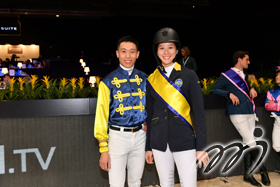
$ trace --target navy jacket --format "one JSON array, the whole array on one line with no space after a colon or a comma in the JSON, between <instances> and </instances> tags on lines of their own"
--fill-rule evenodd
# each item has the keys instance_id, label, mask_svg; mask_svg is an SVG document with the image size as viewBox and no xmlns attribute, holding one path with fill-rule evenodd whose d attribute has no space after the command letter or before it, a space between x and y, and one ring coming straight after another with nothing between
<instances>
[{"instance_id":1,"label":"navy jacket","mask_svg":"<svg viewBox=\"0 0 280 187\"><path fill-rule=\"evenodd\" d=\"M171 111L156 95L153 91L147 83L146 105L146 109L148 114L147 122L148 130L147 128L146 150L157 149L155 150L165 151L168 144L171 151L181 151L195 149L201 151L203 151L206 146L206 130L204 108L203 101L203 97L199 80L195 72L184 67L181 67L181 70L177 70L173 69L170 76L170 80L174 82L178 79L180 79L184 82L180 88L186 96L191 107L191 111L192 111L196 119L192 122L196 132L196 136L193 131L193 130Z\"/></svg>"},{"instance_id":2,"label":"navy jacket","mask_svg":"<svg viewBox=\"0 0 280 187\"><path fill-rule=\"evenodd\" d=\"M213 86L211 94L219 95L220 96L225 97L229 100L227 100L226 111L226 115L241 114L252 114L254 113L253 109L253 105L247 96L242 92L233 84L223 75L221 74L216 84ZM229 92L233 93L236 97L237 96L240 102L240 104L238 105L233 105L231 100L232 99L228 98ZM245 79L247 83L248 87L249 85L248 80L248 76L246 75Z\"/></svg>"}]
</instances>

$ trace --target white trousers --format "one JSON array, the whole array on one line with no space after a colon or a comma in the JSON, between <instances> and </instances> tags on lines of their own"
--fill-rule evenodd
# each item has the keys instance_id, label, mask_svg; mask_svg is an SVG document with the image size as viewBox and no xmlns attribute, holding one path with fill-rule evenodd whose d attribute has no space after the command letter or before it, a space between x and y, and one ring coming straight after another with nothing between
<instances>
[{"instance_id":1,"label":"white trousers","mask_svg":"<svg viewBox=\"0 0 280 187\"><path fill-rule=\"evenodd\" d=\"M271 114L273 114L270 116L275 118L273 129L272 136L272 145L273 149L277 152L280 152L280 117L275 115L276 114L272 112Z\"/></svg>"},{"instance_id":2,"label":"white trousers","mask_svg":"<svg viewBox=\"0 0 280 187\"><path fill-rule=\"evenodd\" d=\"M129 187L141 187L141 179L143 174L145 162L145 152L146 132L140 130L134 133L130 132L117 131L109 129L109 142L108 140L109 153L111 160L111 168L109 171L109 179L110 187L124 187L125 180L126 174L126 167L127 169L127 179Z\"/></svg>"},{"instance_id":3,"label":"white trousers","mask_svg":"<svg viewBox=\"0 0 280 187\"><path fill-rule=\"evenodd\" d=\"M174 169L175 167L174 162L176 163L176 167L177 167L180 180L181 187L196 187L197 185L197 179L196 158L196 152L194 149L192 150L176 152L171 152L168 145L167 144L167 149L165 152L153 149L152 150L154 158L157 171L159 176L160 184L161 187L174 187Z\"/></svg>"},{"instance_id":4,"label":"white trousers","mask_svg":"<svg viewBox=\"0 0 280 187\"><path fill-rule=\"evenodd\" d=\"M254 138L255 122L255 115L253 114L247 114L241 115L237 114L239 115L230 115L230 119L234 126L241 136L243 140L243 143L246 144L251 147L256 145L255 136Z\"/></svg>"}]
</instances>

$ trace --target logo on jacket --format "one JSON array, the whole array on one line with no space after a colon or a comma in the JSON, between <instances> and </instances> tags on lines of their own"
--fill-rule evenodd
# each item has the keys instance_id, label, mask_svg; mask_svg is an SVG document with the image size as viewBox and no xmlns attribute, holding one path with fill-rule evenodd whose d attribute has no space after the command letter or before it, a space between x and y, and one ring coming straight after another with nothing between
<instances>
[{"instance_id":1,"label":"logo on jacket","mask_svg":"<svg viewBox=\"0 0 280 187\"><path fill-rule=\"evenodd\" d=\"M180 88L183 84L183 83L182 79L176 79L175 81L175 85L179 87Z\"/></svg>"}]
</instances>

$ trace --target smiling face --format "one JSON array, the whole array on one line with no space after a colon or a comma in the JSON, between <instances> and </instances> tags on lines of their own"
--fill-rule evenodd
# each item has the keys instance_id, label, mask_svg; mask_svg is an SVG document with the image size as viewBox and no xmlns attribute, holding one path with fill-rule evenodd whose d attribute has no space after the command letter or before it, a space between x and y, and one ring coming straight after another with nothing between
<instances>
[{"instance_id":1,"label":"smiling face","mask_svg":"<svg viewBox=\"0 0 280 187\"><path fill-rule=\"evenodd\" d=\"M140 53L137 49L136 45L134 43L130 42L122 42L119 47L117 51L116 52L117 58L118 58L121 65L127 68L131 68L135 63L139 56L139 52Z\"/></svg>"},{"instance_id":2,"label":"smiling face","mask_svg":"<svg viewBox=\"0 0 280 187\"><path fill-rule=\"evenodd\" d=\"M164 67L168 67L172 65L173 64L173 60L176 56L178 52L178 51L175 44L171 42L167 42L165 43L161 43L158 45L157 54L160 59L163 66Z\"/></svg>"}]
</instances>

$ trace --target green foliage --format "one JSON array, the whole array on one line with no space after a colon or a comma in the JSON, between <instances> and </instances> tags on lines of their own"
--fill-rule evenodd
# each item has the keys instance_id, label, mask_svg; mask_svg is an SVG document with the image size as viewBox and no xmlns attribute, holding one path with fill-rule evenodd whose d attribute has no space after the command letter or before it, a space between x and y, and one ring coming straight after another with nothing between
<instances>
[{"instance_id":1,"label":"green foliage","mask_svg":"<svg viewBox=\"0 0 280 187\"><path fill-rule=\"evenodd\" d=\"M274 87L275 83L272 78L259 78L258 80L256 79L252 79L249 81L250 87L254 87L258 94L259 93L266 93L271 89ZM212 90L212 88L214 85L218 80L218 78L216 77L211 77L209 78L203 78L201 81L202 85L202 89L203 95L209 95Z\"/></svg>"},{"instance_id":2,"label":"green foliage","mask_svg":"<svg viewBox=\"0 0 280 187\"><path fill-rule=\"evenodd\" d=\"M250 87L254 87L254 88L257 92L258 93L266 93L271 89L273 88L275 84L273 80L274 79L269 78L267 79L263 79L265 78L262 78L262 77L257 80L258 79L253 79L249 81Z\"/></svg>"},{"instance_id":3,"label":"green foliage","mask_svg":"<svg viewBox=\"0 0 280 187\"><path fill-rule=\"evenodd\" d=\"M50 81L48 76L44 76L44 79L38 80L38 77L35 75L31 75L31 78L27 79L19 77L16 81L16 77L11 78L7 85L5 89L0 90L0 101L7 100L24 100L47 99L59 99L74 98L78 98L97 97L98 90L98 86L99 82L93 83L94 87L89 86L85 87L85 79L81 77L77 83L78 78L73 78L69 80L65 78L60 79L60 82L56 79ZM100 77L96 80L100 81Z\"/></svg>"},{"instance_id":4,"label":"green foliage","mask_svg":"<svg viewBox=\"0 0 280 187\"><path fill-rule=\"evenodd\" d=\"M212 90L212 88L217 81L219 79L216 77L209 77L211 78L206 79L208 78L204 78L201 80L202 86L202 91L203 95L210 95L210 93Z\"/></svg>"}]
</instances>

